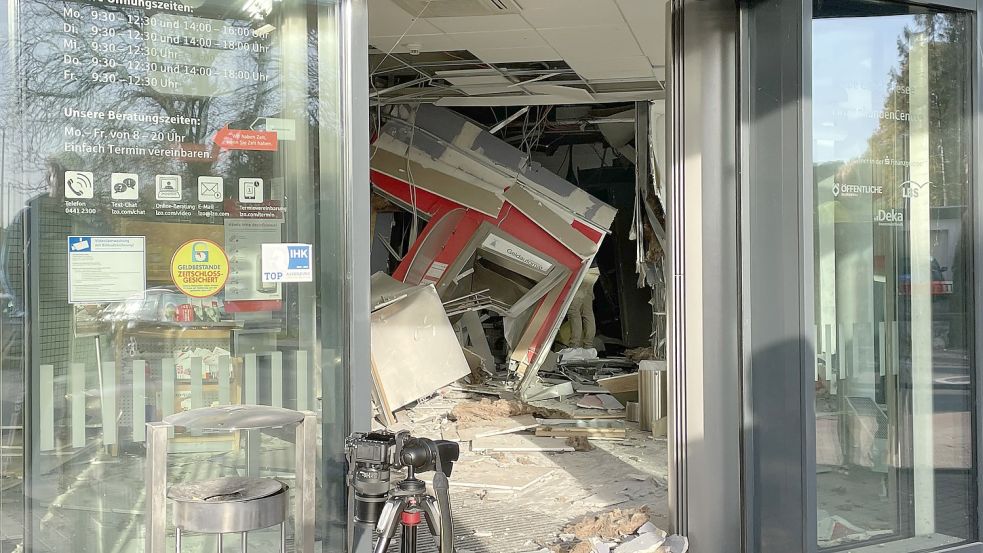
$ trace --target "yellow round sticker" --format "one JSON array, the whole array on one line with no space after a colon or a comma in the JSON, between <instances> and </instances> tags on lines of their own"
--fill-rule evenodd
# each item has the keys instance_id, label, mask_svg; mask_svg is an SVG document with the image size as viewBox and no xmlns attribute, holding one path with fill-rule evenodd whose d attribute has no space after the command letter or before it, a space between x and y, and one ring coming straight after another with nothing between
<instances>
[{"instance_id":1,"label":"yellow round sticker","mask_svg":"<svg viewBox=\"0 0 983 553\"><path fill-rule=\"evenodd\" d=\"M227 255L219 245L212 241L204 239L198 239L186 242L177 249L171 260L171 276L174 283L180 291L191 297L198 298L208 297L217 294L224 286L229 274L229 261Z\"/></svg>"}]
</instances>

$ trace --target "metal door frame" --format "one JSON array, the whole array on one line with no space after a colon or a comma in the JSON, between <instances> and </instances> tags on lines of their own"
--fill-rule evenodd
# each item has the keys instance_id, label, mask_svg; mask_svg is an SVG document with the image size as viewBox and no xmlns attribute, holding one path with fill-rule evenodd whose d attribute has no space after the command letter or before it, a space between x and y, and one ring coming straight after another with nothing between
<instances>
[{"instance_id":1,"label":"metal door frame","mask_svg":"<svg viewBox=\"0 0 983 553\"><path fill-rule=\"evenodd\" d=\"M740 245L742 437L741 448L742 483L743 551L759 553L818 552L816 499L815 390L811 376L815 359L813 290L813 197L811 146L811 96L812 0L741 2L740 27ZM981 118L981 40L979 32L983 3L977 0L942 0L934 2L897 2L920 6L960 9L973 12L974 59L972 65L972 151L978 151L983 130ZM983 225L972 225L974 261L974 333L977 345L983 342ZM983 426L981 378L973 377L977 411L974 419L975 465L983 456L979 431ZM974 167L973 207L975 220L983 211L983 194L977 192L983 180L983 162ZM983 552L980 541L944 550L950 552ZM983 489L977 472L977 532L983 525L980 506ZM976 371L983 366L983 347L974 351ZM788 397L798 398L799 411L789 411ZM775 229L796 229L782 234Z\"/></svg>"}]
</instances>

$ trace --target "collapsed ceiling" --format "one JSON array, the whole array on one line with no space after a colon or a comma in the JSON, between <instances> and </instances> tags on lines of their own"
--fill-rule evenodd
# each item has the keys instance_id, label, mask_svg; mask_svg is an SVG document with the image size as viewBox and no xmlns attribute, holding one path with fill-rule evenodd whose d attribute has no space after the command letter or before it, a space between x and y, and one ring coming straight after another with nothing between
<instances>
[{"instance_id":1,"label":"collapsed ceiling","mask_svg":"<svg viewBox=\"0 0 983 553\"><path fill-rule=\"evenodd\" d=\"M616 103L663 98L665 73L665 0L369 0L371 98L378 104L421 102L453 107L476 106L531 106Z\"/></svg>"}]
</instances>

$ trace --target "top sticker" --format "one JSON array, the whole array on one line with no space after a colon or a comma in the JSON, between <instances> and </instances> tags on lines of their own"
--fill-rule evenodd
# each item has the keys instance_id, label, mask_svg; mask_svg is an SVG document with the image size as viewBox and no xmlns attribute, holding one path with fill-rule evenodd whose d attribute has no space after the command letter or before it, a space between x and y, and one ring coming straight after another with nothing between
<instances>
[{"instance_id":1,"label":"top sticker","mask_svg":"<svg viewBox=\"0 0 983 553\"><path fill-rule=\"evenodd\" d=\"M312 244L289 244L275 243L262 245L262 281L268 283L305 282L313 282L313 273Z\"/></svg>"}]
</instances>

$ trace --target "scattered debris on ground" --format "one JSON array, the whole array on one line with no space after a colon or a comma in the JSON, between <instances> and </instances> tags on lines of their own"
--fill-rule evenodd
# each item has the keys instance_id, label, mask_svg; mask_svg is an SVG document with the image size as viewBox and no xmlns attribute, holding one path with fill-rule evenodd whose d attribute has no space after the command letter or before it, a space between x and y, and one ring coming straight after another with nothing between
<instances>
[{"instance_id":1,"label":"scattered debris on ground","mask_svg":"<svg viewBox=\"0 0 983 553\"><path fill-rule=\"evenodd\" d=\"M594 447L590 443L587 437L581 436L571 436L566 439L566 444L572 447L574 447L575 451L590 451L594 449Z\"/></svg>"},{"instance_id":2,"label":"scattered debris on ground","mask_svg":"<svg viewBox=\"0 0 983 553\"><path fill-rule=\"evenodd\" d=\"M650 510L647 506L635 509L618 509L597 515L586 515L563 530L563 534L571 534L582 540L587 540L593 537L599 537L603 539L619 539L635 533L641 526L650 520Z\"/></svg>"},{"instance_id":3,"label":"scattered debris on ground","mask_svg":"<svg viewBox=\"0 0 983 553\"><path fill-rule=\"evenodd\" d=\"M569 414L560 410L532 405L515 400L498 399L494 401L487 399L482 399L477 402L460 403L453 408L450 414L452 420L457 422L459 426L464 425L474 425L482 421L493 421L521 415L533 415L540 418L568 418Z\"/></svg>"},{"instance_id":4,"label":"scattered debris on ground","mask_svg":"<svg viewBox=\"0 0 983 553\"><path fill-rule=\"evenodd\" d=\"M492 374L480 387L460 382L439 389L436 393L395 413L398 423L388 428L409 430L414 435L460 442L462 452L450 478L452 502L459 535L465 533L460 547L478 552L515 553L593 553L597 551L639 553L653 537L643 535L668 526L667 441L626 420L625 404L608 398L592 408L578 407L586 395L600 396L604 393L576 393L562 397L522 401L510 393L503 374ZM621 367L613 371L599 371L608 377L633 373ZM653 547L665 547L662 536ZM635 549L618 549L634 542ZM660 553L673 549L651 549ZM421 475L426 481L433 474Z\"/></svg>"},{"instance_id":5,"label":"scattered debris on ground","mask_svg":"<svg viewBox=\"0 0 983 553\"><path fill-rule=\"evenodd\" d=\"M378 425L393 430L406 430L415 436L454 441L461 445L461 453L450 477L451 495L460 549L484 553L552 553L676 553L683 542L674 541L658 528L668 528L668 453L664 432L666 412L665 362L651 360L652 348L629 350L618 356L581 348L550 353L534 378L518 374L505 357L492 353L479 313L470 307L440 302L431 286L408 287L394 279L377 275L373 280L373 323L388 339L373 341L374 400ZM662 372L661 378L651 378L651 372ZM412 348L412 357L402 354Z\"/></svg>"},{"instance_id":6,"label":"scattered debris on ground","mask_svg":"<svg viewBox=\"0 0 983 553\"><path fill-rule=\"evenodd\" d=\"M684 537L676 535L669 535L649 520L650 512L648 508L642 507L635 509L618 509L596 515L587 515L567 527L559 534L557 542L551 545L547 550L553 553L685 553L688 549L688 540Z\"/></svg>"}]
</instances>

